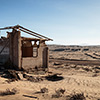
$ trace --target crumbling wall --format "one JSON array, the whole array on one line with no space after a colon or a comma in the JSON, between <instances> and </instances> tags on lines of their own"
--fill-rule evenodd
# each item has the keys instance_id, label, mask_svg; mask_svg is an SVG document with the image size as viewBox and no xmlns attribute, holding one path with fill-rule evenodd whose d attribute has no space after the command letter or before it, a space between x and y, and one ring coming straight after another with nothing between
<instances>
[{"instance_id":1,"label":"crumbling wall","mask_svg":"<svg viewBox=\"0 0 100 100\"><path fill-rule=\"evenodd\" d=\"M8 40L9 38L9 46L10 47L4 49L8 49L9 48L9 53L10 65L12 65L12 68L21 69L22 69L22 68L27 70L28 69L32 68L33 69L42 69L40 70L44 69L44 71L47 67L48 69L48 48L45 44L45 41L48 40L53 40L46 37L41 35L40 35L37 33L31 31L21 26L17 25L17 26L2 28L1 27L1 31L3 29L11 29L14 31L10 32L6 32L8 33L7 38ZM39 37L37 38L21 38L21 34L20 31L22 31L36 37ZM23 45L23 41L26 42L24 41L29 41L25 44L28 46ZM39 45L36 44L38 40L39 44ZM32 45L32 43L34 40L34 45ZM0 59L4 59L2 58L0 58ZM7 58L6 55L5 57ZM0 48L1 50L1 46Z\"/></svg>"},{"instance_id":2,"label":"crumbling wall","mask_svg":"<svg viewBox=\"0 0 100 100\"><path fill-rule=\"evenodd\" d=\"M31 69L36 69L34 68L38 69L42 69L43 68L44 69L48 67L48 62L45 61L47 60L42 58L44 58L44 49L46 49L44 47L40 47L39 49L38 47L38 56L36 57L23 57L22 60L22 68L27 70L28 69L33 68ZM45 56L49 56L47 55L45 55ZM47 57L47 58L48 58L49 57Z\"/></svg>"},{"instance_id":3,"label":"crumbling wall","mask_svg":"<svg viewBox=\"0 0 100 100\"><path fill-rule=\"evenodd\" d=\"M2 37L0 39L0 51L2 50L5 45L7 40L8 40L8 38ZM8 45L10 44L6 45L6 46L2 52L0 54L1 55L9 55L9 46Z\"/></svg>"},{"instance_id":4,"label":"crumbling wall","mask_svg":"<svg viewBox=\"0 0 100 100\"><path fill-rule=\"evenodd\" d=\"M3 64L8 61L7 60L9 59L9 46L8 45L5 48L4 47L6 43L7 40L7 38L4 38L4 37L0 38L0 51L1 53L0 53L0 64ZM4 50L1 52L2 49ZM3 48L4 48L4 49Z\"/></svg>"},{"instance_id":5,"label":"crumbling wall","mask_svg":"<svg viewBox=\"0 0 100 100\"><path fill-rule=\"evenodd\" d=\"M9 59L9 55L3 54L1 55L0 56L0 65L4 65L8 60Z\"/></svg>"},{"instance_id":6,"label":"crumbling wall","mask_svg":"<svg viewBox=\"0 0 100 100\"><path fill-rule=\"evenodd\" d=\"M45 45L41 43L40 44L38 50L38 56L36 57L23 57L22 60L22 68L26 70L31 68L32 69L43 70L47 68L48 68L48 47Z\"/></svg>"},{"instance_id":7,"label":"crumbling wall","mask_svg":"<svg viewBox=\"0 0 100 100\"><path fill-rule=\"evenodd\" d=\"M13 66L16 68L21 69L21 42L20 31L14 30L13 31L10 35L9 37L10 43L9 47L10 46L9 48L11 49L9 50L10 52L10 61L11 61Z\"/></svg>"},{"instance_id":8,"label":"crumbling wall","mask_svg":"<svg viewBox=\"0 0 100 100\"><path fill-rule=\"evenodd\" d=\"M42 58L43 62L42 65L44 68L48 68L48 64L49 58L48 54L49 56L48 51L49 53L48 47L44 47L43 50L42 54Z\"/></svg>"}]
</instances>

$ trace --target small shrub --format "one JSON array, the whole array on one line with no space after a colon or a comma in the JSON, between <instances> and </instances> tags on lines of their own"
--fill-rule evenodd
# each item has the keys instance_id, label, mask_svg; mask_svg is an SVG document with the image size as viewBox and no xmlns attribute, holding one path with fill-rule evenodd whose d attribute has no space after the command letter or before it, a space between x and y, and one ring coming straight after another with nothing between
<instances>
[{"instance_id":1,"label":"small shrub","mask_svg":"<svg viewBox=\"0 0 100 100\"><path fill-rule=\"evenodd\" d=\"M69 99L66 100L86 100L86 99L83 93L79 93L71 95Z\"/></svg>"},{"instance_id":2,"label":"small shrub","mask_svg":"<svg viewBox=\"0 0 100 100\"><path fill-rule=\"evenodd\" d=\"M63 93L64 95L65 89L59 89L55 91L56 93L52 95L52 98L58 98L62 97Z\"/></svg>"},{"instance_id":3,"label":"small shrub","mask_svg":"<svg viewBox=\"0 0 100 100\"><path fill-rule=\"evenodd\" d=\"M11 89L6 89L6 91L4 91L0 92L0 96L13 95L15 95L17 92L17 90L13 88L14 89L9 90Z\"/></svg>"},{"instance_id":4,"label":"small shrub","mask_svg":"<svg viewBox=\"0 0 100 100\"><path fill-rule=\"evenodd\" d=\"M48 93L48 89L44 87L44 88L41 89L41 93Z\"/></svg>"}]
</instances>

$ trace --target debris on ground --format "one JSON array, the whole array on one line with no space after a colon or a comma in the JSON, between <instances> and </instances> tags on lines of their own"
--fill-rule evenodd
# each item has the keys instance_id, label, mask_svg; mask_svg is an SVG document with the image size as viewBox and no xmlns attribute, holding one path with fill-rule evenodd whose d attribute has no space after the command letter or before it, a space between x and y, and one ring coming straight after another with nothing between
<instances>
[{"instance_id":1,"label":"debris on ground","mask_svg":"<svg viewBox=\"0 0 100 100\"><path fill-rule=\"evenodd\" d=\"M48 93L48 88L44 87L45 88L41 88L40 91L35 92L35 94L42 93Z\"/></svg>"},{"instance_id":2,"label":"debris on ground","mask_svg":"<svg viewBox=\"0 0 100 100\"><path fill-rule=\"evenodd\" d=\"M43 81L43 78L38 76L39 77L28 76L30 75L24 74L23 75L24 79L25 78L29 81L34 82L38 82Z\"/></svg>"},{"instance_id":3,"label":"debris on ground","mask_svg":"<svg viewBox=\"0 0 100 100\"><path fill-rule=\"evenodd\" d=\"M5 81L8 83L10 83L16 81L16 79L9 79Z\"/></svg>"},{"instance_id":4,"label":"debris on ground","mask_svg":"<svg viewBox=\"0 0 100 100\"><path fill-rule=\"evenodd\" d=\"M68 98L65 100L86 100L85 95L84 97L84 93L75 93L77 94L72 94L66 97Z\"/></svg>"},{"instance_id":5,"label":"debris on ground","mask_svg":"<svg viewBox=\"0 0 100 100\"><path fill-rule=\"evenodd\" d=\"M9 79L7 80L5 80L9 83L15 81L21 80L20 79L20 78L18 74L15 70L6 70L6 72L5 70L2 76L2 77L7 78Z\"/></svg>"},{"instance_id":6,"label":"debris on ground","mask_svg":"<svg viewBox=\"0 0 100 100\"><path fill-rule=\"evenodd\" d=\"M5 81L8 82L8 83L20 80L24 80L22 79L24 78L29 81L34 82L38 82L43 81L44 77L34 76L27 75L27 74L23 72L23 73L13 70L8 70L4 71L4 72L2 76L3 77L9 79Z\"/></svg>"},{"instance_id":7,"label":"debris on ground","mask_svg":"<svg viewBox=\"0 0 100 100\"><path fill-rule=\"evenodd\" d=\"M65 89L59 89L54 92L56 93L52 95L52 98L58 98L63 96L65 92Z\"/></svg>"},{"instance_id":8,"label":"debris on ground","mask_svg":"<svg viewBox=\"0 0 100 100\"><path fill-rule=\"evenodd\" d=\"M14 88L10 90L9 88L7 89L5 90L7 91L4 91L0 92L0 96L13 95L14 95L19 92Z\"/></svg>"},{"instance_id":9,"label":"debris on ground","mask_svg":"<svg viewBox=\"0 0 100 100\"><path fill-rule=\"evenodd\" d=\"M31 95L33 96L27 95L23 95L24 97L33 98L37 100L39 100L39 98L35 96Z\"/></svg>"},{"instance_id":10,"label":"debris on ground","mask_svg":"<svg viewBox=\"0 0 100 100\"><path fill-rule=\"evenodd\" d=\"M61 76L59 76L58 72L57 74L49 75L45 77L48 81L59 81L65 79Z\"/></svg>"},{"instance_id":11,"label":"debris on ground","mask_svg":"<svg viewBox=\"0 0 100 100\"><path fill-rule=\"evenodd\" d=\"M54 65L61 65L63 63L55 62L54 61Z\"/></svg>"},{"instance_id":12,"label":"debris on ground","mask_svg":"<svg viewBox=\"0 0 100 100\"><path fill-rule=\"evenodd\" d=\"M44 88L41 89L41 93L48 93L48 89L44 87Z\"/></svg>"},{"instance_id":13,"label":"debris on ground","mask_svg":"<svg viewBox=\"0 0 100 100\"><path fill-rule=\"evenodd\" d=\"M17 74L15 70L7 70L3 73L5 74L4 77L7 78L11 79L20 80L20 78L18 74L18 72Z\"/></svg>"}]
</instances>

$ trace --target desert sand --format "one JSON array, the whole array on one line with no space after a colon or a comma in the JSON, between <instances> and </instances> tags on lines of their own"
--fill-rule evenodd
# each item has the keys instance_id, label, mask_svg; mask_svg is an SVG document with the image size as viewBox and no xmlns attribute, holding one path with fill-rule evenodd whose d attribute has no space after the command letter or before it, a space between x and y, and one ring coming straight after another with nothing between
<instances>
[{"instance_id":1,"label":"desert sand","mask_svg":"<svg viewBox=\"0 0 100 100\"><path fill-rule=\"evenodd\" d=\"M43 79L40 81L35 82L28 80L21 75L23 74L19 74L21 78L20 80L19 80L11 82L6 81L10 79L7 78L2 77L4 76L3 71L0 72L0 100L100 100L100 65L96 65L92 64L91 65L73 64L75 63L72 64L65 61L60 61L60 62L55 60L59 58L63 60L69 59L88 60L99 61L100 57L100 46L65 46L49 45L49 50L50 48L49 54L49 58L53 60L49 62L49 73L47 73L44 75L34 75L30 73L29 75L35 77L40 77ZM9 95L5 92L14 91L15 93L16 94ZM56 75L52 77L46 77L49 75Z\"/></svg>"}]
</instances>

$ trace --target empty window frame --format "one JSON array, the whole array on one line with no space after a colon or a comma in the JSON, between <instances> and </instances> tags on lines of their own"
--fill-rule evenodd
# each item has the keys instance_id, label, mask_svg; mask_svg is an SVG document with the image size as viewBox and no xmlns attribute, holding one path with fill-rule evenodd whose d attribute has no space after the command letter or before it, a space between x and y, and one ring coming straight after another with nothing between
<instances>
[{"instance_id":1,"label":"empty window frame","mask_svg":"<svg viewBox=\"0 0 100 100\"><path fill-rule=\"evenodd\" d=\"M33 45L33 57L37 57L38 55L38 47L34 47Z\"/></svg>"},{"instance_id":2,"label":"empty window frame","mask_svg":"<svg viewBox=\"0 0 100 100\"><path fill-rule=\"evenodd\" d=\"M33 57L33 47L31 41L23 41L22 44L22 57Z\"/></svg>"}]
</instances>

